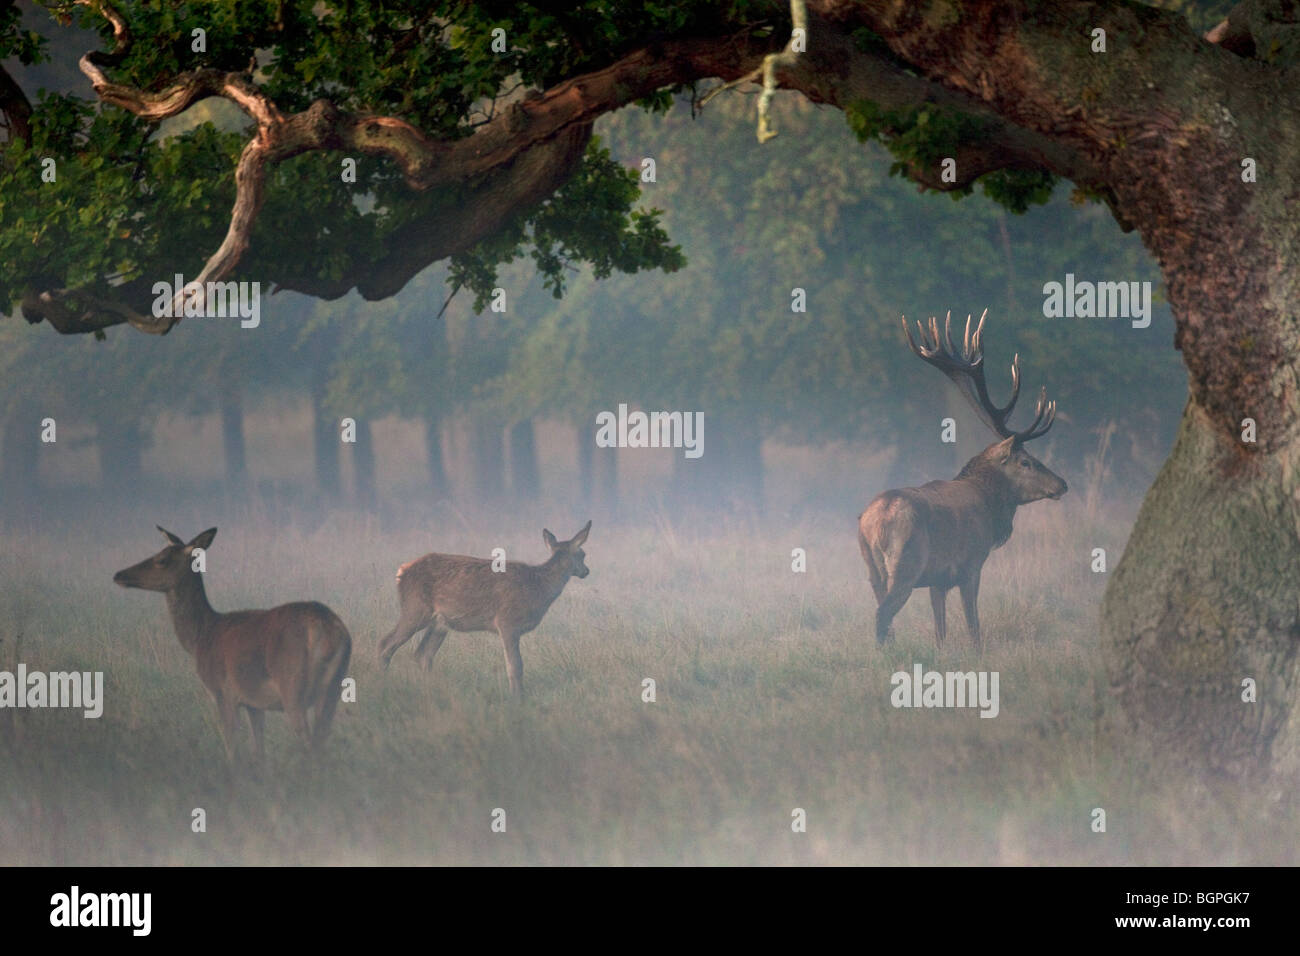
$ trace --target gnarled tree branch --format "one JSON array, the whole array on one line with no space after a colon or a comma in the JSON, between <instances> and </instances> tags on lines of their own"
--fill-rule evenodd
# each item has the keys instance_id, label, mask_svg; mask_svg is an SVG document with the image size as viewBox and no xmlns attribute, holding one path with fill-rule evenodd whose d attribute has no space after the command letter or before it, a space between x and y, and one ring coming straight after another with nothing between
<instances>
[{"instance_id":1,"label":"gnarled tree branch","mask_svg":"<svg viewBox=\"0 0 1300 956\"><path fill-rule=\"evenodd\" d=\"M372 255L348 263L339 277L274 274L277 285L330 299L356 287L367 299L390 296L426 265L470 248L528 208L543 201L577 169L595 118L663 88L714 76L730 83L759 76L766 61L776 82L817 102L847 108L866 100L894 110L926 104L964 116L962 139L953 146L956 180L944 183L939 170L914 163L905 170L913 180L936 190L963 189L983 175L999 169L1045 169L1105 195L1122 224L1132 221L1130 204L1152 200L1135 187L1122 196L1116 186L1146 178L1137 169L1170 143L1187 142L1186 117L1142 91L1093 93L1082 80L1048 81L1057 69L1045 60L1063 47L1062 31L1078 31L1070 16L1030 12L1022 1L994 7L940 0L903 6L883 0L806 0L808 49L797 57L769 60L776 42L740 24L732 35L663 40L630 53L606 67L528 95L458 139L435 139L402 118L344 111L324 98L293 115L284 115L247 75L202 69L181 75L165 90L150 93L112 82L105 71L120 60L131 39L127 24L107 5L97 4L114 28L114 51L88 54L81 64L103 100L153 120L174 115L205 96L221 96L237 104L256 123L256 133L243 150L236 169L237 197L223 243L208 259L197 281L205 284L231 274L244 256L262 202L266 172L272 165L308 151L345 150L385 157L398 167L412 191L430 194L454 187L462 200L453 214L430 196L424 210ZM1094 4L1096 15L1124 20L1124 35L1150 47L1201 43L1178 16L1117 5ZM59 323L37 298L25 314ZM775 21L786 5L773 3L763 22ZM123 321L121 311L102 315L104 325ZM1076 46L1087 56L1087 36L1080 33ZM863 44L863 30L880 40ZM1090 60L1093 74L1108 67Z\"/></svg>"},{"instance_id":2,"label":"gnarled tree branch","mask_svg":"<svg viewBox=\"0 0 1300 956\"><path fill-rule=\"evenodd\" d=\"M176 115L203 98L218 96L232 101L256 123L256 132L241 154L235 172L236 198L225 238L190 285L191 306L202 303L207 283L221 280L239 266L263 201L267 168L294 156L315 150L353 150L390 159L400 168L409 187L419 193L452 186L467 188L480 203L453 222L423 221L390 239L383 261L336 281L306 276L279 278L279 286L333 298L356 286L368 299L390 296L425 265L469 248L527 208L545 199L577 170L595 117L667 87L699 76L737 72L734 61L751 71L766 49L745 30L735 36L670 41L628 54L613 64L522 99L460 140L435 140L401 118L346 112L322 98L300 113L285 115L246 75L207 69L183 73L163 91L149 92L112 82L104 70L121 61L132 41L128 23L107 3L94 3L114 27L114 50L83 55L81 66L101 100L153 121ZM141 312L112 308L95 317L60 304L76 294L74 290L44 291L25 296L23 310L30 322L45 319L61 331L79 332L127 321L144 331L164 332L181 319L188 293L175 289L171 319L140 322Z\"/></svg>"}]
</instances>

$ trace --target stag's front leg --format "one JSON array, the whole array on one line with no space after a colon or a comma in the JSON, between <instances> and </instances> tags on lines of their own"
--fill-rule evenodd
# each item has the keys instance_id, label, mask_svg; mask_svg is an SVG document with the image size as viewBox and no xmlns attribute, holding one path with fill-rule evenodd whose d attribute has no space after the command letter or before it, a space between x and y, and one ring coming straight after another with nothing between
<instances>
[{"instance_id":1,"label":"stag's front leg","mask_svg":"<svg viewBox=\"0 0 1300 956\"><path fill-rule=\"evenodd\" d=\"M930 587L930 596L935 624L936 644L941 646L946 635L946 599L949 588Z\"/></svg>"},{"instance_id":2,"label":"stag's front leg","mask_svg":"<svg viewBox=\"0 0 1300 956\"><path fill-rule=\"evenodd\" d=\"M960 591L967 627L977 651L981 648L981 634L977 606L978 596L980 585L980 569L978 568L960 586Z\"/></svg>"}]
</instances>

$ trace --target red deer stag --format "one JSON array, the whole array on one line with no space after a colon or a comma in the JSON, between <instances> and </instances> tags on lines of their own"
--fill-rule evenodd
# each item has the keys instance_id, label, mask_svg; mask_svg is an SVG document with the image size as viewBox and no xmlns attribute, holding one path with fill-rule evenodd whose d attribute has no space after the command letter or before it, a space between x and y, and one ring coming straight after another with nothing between
<instances>
[{"instance_id":1,"label":"red deer stag","mask_svg":"<svg viewBox=\"0 0 1300 956\"><path fill-rule=\"evenodd\" d=\"M940 340L937 319L930 318L928 337L918 321L919 347L904 318L903 327L912 351L952 380L981 417L1002 439L971 459L952 481L932 481L921 487L885 491L872 501L859 518L858 540L877 601L876 636L881 644L889 637L891 622L916 588L929 587L937 642L942 643L946 630L946 596L953 587L959 588L968 629L977 649L981 642L977 603L982 568L990 552L1010 539L1016 507L1044 498L1059 499L1067 492L1066 482L1023 449L1025 443L1046 433L1053 424L1057 406L1041 391L1032 425L1015 432L1006 425L1020 392L1019 354L1011 365L1012 391L1008 404L1000 409L991 402L985 382L981 341L986 309L973 334L969 316L960 353L952 345L950 312L943 329L945 344Z\"/></svg>"},{"instance_id":2,"label":"red deer stag","mask_svg":"<svg viewBox=\"0 0 1300 956\"><path fill-rule=\"evenodd\" d=\"M559 542L549 530L543 530L543 539L552 554L544 564L507 563L503 571L494 571L490 559L434 553L402 565L396 574L401 608L399 622L378 646L385 669L396 651L419 631L425 631L415 651L427 671L450 629L458 632L495 631L502 640L510 689L515 695L522 694L521 636L537 627L548 609L562 592L570 577L585 578L589 573L582 548L592 527L590 520L571 540Z\"/></svg>"},{"instance_id":3,"label":"red deer stag","mask_svg":"<svg viewBox=\"0 0 1300 956\"><path fill-rule=\"evenodd\" d=\"M289 603L269 610L215 611L207 600L201 574L192 569L195 548L208 549L218 529L210 528L187 543L159 526L168 543L159 553L115 574L113 580L122 587L164 592L175 632L183 648L195 657L199 676L218 707L221 733L229 760L235 761L240 707L246 711L259 761L264 756L263 739L264 711L284 711L293 730L313 749L320 747L328 733L351 652L351 638L345 626L329 608L317 602ZM314 710L310 727L308 710Z\"/></svg>"}]
</instances>

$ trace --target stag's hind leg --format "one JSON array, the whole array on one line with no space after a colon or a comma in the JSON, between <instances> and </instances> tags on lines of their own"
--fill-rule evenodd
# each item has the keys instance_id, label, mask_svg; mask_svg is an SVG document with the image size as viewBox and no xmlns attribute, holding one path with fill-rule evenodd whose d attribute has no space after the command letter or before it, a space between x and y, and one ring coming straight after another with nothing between
<instances>
[{"instance_id":1,"label":"stag's hind leg","mask_svg":"<svg viewBox=\"0 0 1300 956\"><path fill-rule=\"evenodd\" d=\"M936 645L941 645L946 635L946 600L949 589L933 586L929 590L935 625Z\"/></svg>"},{"instance_id":2,"label":"stag's hind leg","mask_svg":"<svg viewBox=\"0 0 1300 956\"><path fill-rule=\"evenodd\" d=\"M918 542L913 539L906 542L900 551L894 555L878 551L875 557L884 572L882 576L882 587L877 589L878 608L876 618L876 634L878 643L882 644L890 638L892 621L911 596L924 567L924 554ZM879 594L884 591L883 599Z\"/></svg>"},{"instance_id":3,"label":"stag's hind leg","mask_svg":"<svg viewBox=\"0 0 1300 956\"><path fill-rule=\"evenodd\" d=\"M960 586L960 591L967 627L977 651L981 648L981 633L977 605L981 572L978 567Z\"/></svg>"},{"instance_id":4,"label":"stag's hind leg","mask_svg":"<svg viewBox=\"0 0 1300 956\"><path fill-rule=\"evenodd\" d=\"M883 496L872 503L859 519L859 544L877 600L876 635L878 643L882 644L890 638L892 620L905 604L924 573L928 552L928 542L913 505L896 496Z\"/></svg>"},{"instance_id":5,"label":"stag's hind leg","mask_svg":"<svg viewBox=\"0 0 1300 956\"><path fill-rule=\"evenodd\" d=\"M885 596L879 603L876 616L876 636L878 643L883 645L892 636L892 620L905 604L910 597L913 589L910 583L901 584L895 579L890 582L890 587Z\"/></svg>"},{"instance_id":6,"label":"stag's hind leg","mask_svg":"<svg viewBox=\"0 0 1300 956\"><path fill-rule=\"evenodd\" d=\"M902 591L901 598L890 599L891 588L887 558L883 551L873 547L860 532L859 541L860 550L867 567L868 576L878 607L876 615L876 636L879 644L883 644L890 636L891 624L893 618L905 603L911 591L910 587Z\"/></svg>"}]
</instances>

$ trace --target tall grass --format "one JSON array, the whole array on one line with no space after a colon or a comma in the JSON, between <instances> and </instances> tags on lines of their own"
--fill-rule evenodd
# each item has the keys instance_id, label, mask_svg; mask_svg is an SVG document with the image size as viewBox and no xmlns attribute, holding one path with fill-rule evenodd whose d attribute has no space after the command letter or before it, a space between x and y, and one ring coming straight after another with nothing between
<instances>
[{"instance_id":1,"label":"tall grass","mask_svg":"<svg viewBox=\"0 0 1300 956\"><path fill-rule=\"evenodd\" d=\"M161 596L113 587L111 574L162 545L145 513L106 513L99 529L47 523L0 538L0 663L10 668L18 640L28 668L104 670L107 704L99 721L56 710L6 711L0 719L0 859L4 864L733 863L936 863L1073 864L1297 862L1297 817L1258 791L1178 777L1099 731L1106 698L1097 637L1097 611L1106 576L1089 570L1093 546L1119 556L1125 525L1070 498L1023 509L1010 543L989 559L980 602L987 648L976 658L952 596L948 642L935 648L927 600L918 594L897 618L897 642L881 649L872 638L874 608L849 517L808 512L795 521L641 519L636 527L596 524L586 549L592 576L571 582L538 630L524 638L525 700L508 698L500 643L493 635L451 635L427 675L404 647L386 674L377 665L376 642L396 621L396 565L433 549L481 555L504 546L511 561L544 557L537 522L512 514L467 514L389 523L347 512L296 524L237 518L223 525L208 556L208 597L222 611L314 597L336 609L353 633L358 702L342 705L323 758L308 759L276 714L267 721L269 762L261 777L226 769L212 706L171 630ZM889 704L890 674L920 661L929 669L1000 671L1001 713L990 721L973 711L897 710ZM807 549L808 572L791 572L791 548ZM1089 829L1095 806L1107 810L1107 833ZM791 832L791 811L807 811L807 833ZM506 810L506 833L490 830L493 809ZM656 680L657 702L642 702L644 678ZM191 830L193 808L206 811L206 833ZM170 529L188 537L212 523L195 523Z\"/></svg>"}]
</instances>

